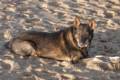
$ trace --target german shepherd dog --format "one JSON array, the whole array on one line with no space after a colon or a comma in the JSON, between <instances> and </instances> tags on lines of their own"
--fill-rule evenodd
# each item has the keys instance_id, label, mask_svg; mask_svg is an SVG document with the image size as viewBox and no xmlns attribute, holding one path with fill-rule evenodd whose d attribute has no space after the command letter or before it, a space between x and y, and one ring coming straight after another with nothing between
<instances>
[{"instance_id":1,"label":"german shepherd dog","mask_svg":"<svg viewBox=\"0 0 120 80\"><path fill-rule=\"evenodd\" d=\"M46 58L49 58L62 61L73 61L71 62L77 61L82 58L88 57L88 49L91 43L92 37L93 39L93 34L96 24L97 23L93 20L89 21L89 23L85 24L80 23L80 18L77 16L76 16L71 27L67 28L64 29L57 32L48 33L46 32L40 32L30 31L21 33L19 36L13 39L9 42L9 46L12 51L17 54L24 56L32 55L34 56L38 56Z\"/></svg>"}]
</instances>

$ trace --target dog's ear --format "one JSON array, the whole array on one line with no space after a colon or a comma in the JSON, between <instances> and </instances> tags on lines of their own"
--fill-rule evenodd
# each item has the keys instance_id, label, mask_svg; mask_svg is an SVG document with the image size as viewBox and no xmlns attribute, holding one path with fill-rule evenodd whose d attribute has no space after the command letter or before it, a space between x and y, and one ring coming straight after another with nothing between
<instances>
[{"instance_id":1,"label":"dog's ear","mask_svg":"<svg viewBox=\"0 0 120 80\"><path fill-rule=\"evenodd\" d=\"M75 18L73 24L75 28L78 28L80 25L80 17L79 16L75 16Z\"/></svg>"},{"instance_id":2,"label":"dog's ear","mask_svg":"<svg viewBox=\"0 0 120 80\"><path fill-rule=\"evenodd\" d=\"M96 27L96 21L94 20L90 20L88 24L90 25L88 26L94 30Z\"/></svg>"}]
</instances>

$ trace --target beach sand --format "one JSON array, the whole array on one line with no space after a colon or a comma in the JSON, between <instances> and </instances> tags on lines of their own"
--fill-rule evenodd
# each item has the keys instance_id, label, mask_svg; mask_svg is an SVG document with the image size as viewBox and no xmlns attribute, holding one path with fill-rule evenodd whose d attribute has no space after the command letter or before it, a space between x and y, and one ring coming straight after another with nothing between
<instances>
[{"instance_id":1,"label":"beach sand","mask_svg":"<svg viewBox=\"0 0 120 80\"><path fill-rule=\"evenodd\" d=\"M120 80L120 0L0 0L0 80ZM24 58L20 56L14 54L4 47L5 43L7 42L18 34L22 31L32 30L39 31L50 32L57 31L64 28L64 27L68 27L70 26L69 22L73 21L73 20L76 14L77 15L81 17L80 21L83 23L87 23L90 19L95 19L97 23L97 26L95 30L95 34L91 47L89 51L89 55L91 56L91 59L87 61L86 65L82 65L80 62L74 65L71 64L66 62L61 62L53 60L45 59L37 57L34 57Z\"/></svg>"}]
</instances>

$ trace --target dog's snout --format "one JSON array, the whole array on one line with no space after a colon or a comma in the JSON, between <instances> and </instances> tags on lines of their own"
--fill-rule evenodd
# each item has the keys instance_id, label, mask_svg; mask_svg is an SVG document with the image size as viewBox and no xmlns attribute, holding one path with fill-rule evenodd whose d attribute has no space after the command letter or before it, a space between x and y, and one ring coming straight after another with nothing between
<instances>
[{"instance_id":1,"label":"dog's snout","mask_svg":"<svg viewBox=\"0 0 120 80\"><path fill-rule=\"evenodd\" d=\"M87 44L79 43L78 42L78 47L80 48L84 48L89 46Z\"/></svg>"}]
</instances>

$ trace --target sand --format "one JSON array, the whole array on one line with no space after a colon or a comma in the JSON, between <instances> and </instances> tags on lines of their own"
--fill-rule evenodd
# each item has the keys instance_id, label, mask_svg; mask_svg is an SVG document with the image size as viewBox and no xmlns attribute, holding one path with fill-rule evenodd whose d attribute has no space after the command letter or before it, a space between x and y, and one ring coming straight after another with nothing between
<instances>
[{"instance_id":1,"label":"sand","mask_svg":"<svg viewBox=\"0 0 120 80\"><path fill-rule=\"evenodd\" d=\"M120 78L120 0L0 0L0 80L119 80ZM7 42L18 34L22 31L29 30L41 31L50 32L57 31L64 28L65 27L69 27L69 22L73 21L75 15L77 15L81 17L80 21L83 23L87 23L90 19L95 19L97 23L97 26L95 30L95 34L89 53L91 57L89 61L89 58L86 64L87 65L82 65L80 62L74 65L71 64L66 62L61 62L53 60L45 59L37 57L34 57L24 58L20 56L14 54L4 47L5 43ZM114 65L115 67L112 66Z\"/></svg>"}]
</instances>

